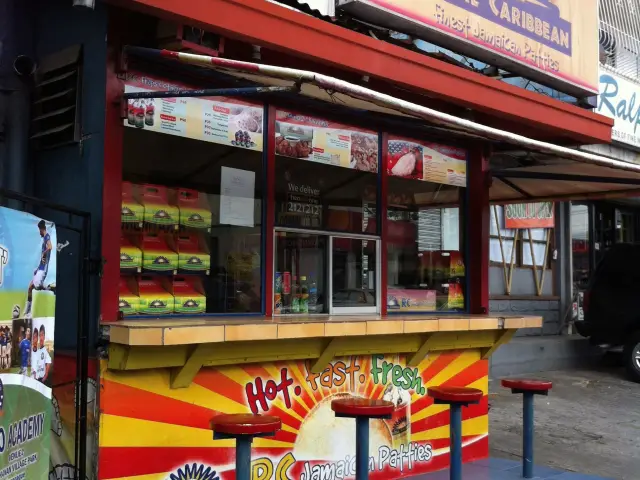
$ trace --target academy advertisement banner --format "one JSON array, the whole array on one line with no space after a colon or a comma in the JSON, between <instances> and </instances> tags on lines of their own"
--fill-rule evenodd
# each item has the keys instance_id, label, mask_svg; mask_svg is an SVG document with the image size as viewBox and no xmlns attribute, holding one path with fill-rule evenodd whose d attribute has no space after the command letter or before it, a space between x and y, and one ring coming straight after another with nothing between
<instances>
[{"instance_id":1,"label":"academy advertisement banner","mask_svg":"<svg viewBox=\"0 0 640 480\"><path fill-rule=\"evenodd\" d=\"M49 472L51 421L51 380L54 343L56 273L56 229L54 224L27 213L0 207L0 480L47 479Z\"/></svg>"}]
</instances>

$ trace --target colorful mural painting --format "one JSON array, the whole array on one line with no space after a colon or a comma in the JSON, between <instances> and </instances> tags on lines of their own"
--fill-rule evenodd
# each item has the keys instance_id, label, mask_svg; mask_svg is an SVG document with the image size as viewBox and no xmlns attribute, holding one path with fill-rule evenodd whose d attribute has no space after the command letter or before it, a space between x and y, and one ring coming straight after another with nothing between
<instances>
[{"instance_id":1,"label":"colorful mural painting","mask_svg":"<svg viewBox=\"0 0 640 480\"><path fill-rule=\"evenodd\" d=\"M407 367L405 356L372 356L335 359L320 374L310 373L310 363L298 361L205 368L200 371L191 385L184 389L171 389L169 370L154 370L119 372L102 368L99 464L99 478L137 480L231 480L235 478L234 442L230 440L213 441L209 425L211 418L218 413L268 413L282 418L283 428L275 437L255 439L253 446L253 480L288 479L313 480L339 480L355 474L355 424L352 419L335 418L330 406L331 400L348 395L391 400L397 405L391 420L372 420L371 425L370 476L374 479L398 478L446 468L449 458L449 414L447 406L435 405L426 392L429 385L468 386L481 389L485 394L481 402L463 410L463 455L465 461L488 457L488 363L481 358L479 349L429 354L418 367Z\"/></svg>"}]
</instances>

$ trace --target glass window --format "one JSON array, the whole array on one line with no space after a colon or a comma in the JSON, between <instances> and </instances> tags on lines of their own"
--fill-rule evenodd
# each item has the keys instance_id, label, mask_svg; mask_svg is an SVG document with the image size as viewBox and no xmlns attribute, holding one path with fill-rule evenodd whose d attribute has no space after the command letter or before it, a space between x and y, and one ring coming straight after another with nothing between
<instances>
[{"instance_id":1,"label":"glass window","mask_svg":"<svg viewBox=\"0 0 640 480\"><path fill-rule=\"evenodd\" d=\"M573 277L574 287L580 290L585 290L588 284L590 273L590 249L589 234L590 218L588 205L571 204L571 226Z\"/></svg>"},{"instance_id":2,"label":"glass window","mask_svg":"<svg viewBox=\"0 0 640 480\"><path fill-rule=\"evenodd\" d=\"M328 238L322 235L285 232L276 232L274 302L274 314L317 314L328 313L326 265L327 265L327 246Z\"/></svg>"},{"instance_id":3,"label":"glass window","mask_svg":"<svg viewBox=\"0 0 640 480\"><path fill-rule=\"evenodd\" d=\"M359 239L334 237L332 241L332 304L333 308L357 307L375 307L377 303L377 274L377 262L376 241Z\"/></svg>"},{"instance_id":4,"label":"glass window","mask_svg":"<svg viewBox=\"0 0 640 480\"><path fill-rule=\"evenodd\" d=\"M124 120L120 309L124 315L170 315L262 312L262 244L263 158L262 149L263 107L230 99L168 98L129 102L128 118ZM126 91L133 92L156 88L166 90L181 86L139 75L127 76Z\"/></svg>"},{"instance_id":5,"label":"glass window","mask_svg":"<svg viewBox=\"0 0 640 480\"><path fill-rule=\"evenodd\" d=\"M395 138L389 142L386 166L388 174L387 255L388 269L387 273L388 291L387 305L389 312L422 311L463 311L465 307L465 264L461 248L463 244L462 227L464 219L460 207L463 189L466 184L466 154L463 150L403 139Z\"/></svg>"},{"instance_id":6,"label":"glass window","mask_svg":"<svg viewBox=\"0 0 640 480\"><path fill-rule=\"evenodd\" d=\"M378 136L373 132L361 131L351 127L316 118L284 111L278 111L276 125L276 225L284 227L327 230L356 233L376 233L369 224L369 218L375 215L376 195L378 180Z\"/></svg>"}]
</instances>

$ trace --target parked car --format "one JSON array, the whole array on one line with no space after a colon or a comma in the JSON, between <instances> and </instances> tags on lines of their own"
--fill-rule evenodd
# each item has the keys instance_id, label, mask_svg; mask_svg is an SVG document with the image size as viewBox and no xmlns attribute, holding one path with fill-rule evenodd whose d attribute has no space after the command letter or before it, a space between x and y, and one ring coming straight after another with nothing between
<instances>
[{"instance_id":1,"label":"parked car","mask_svg":"<svg viewBox=\"0 0 640 480\"><path fill-rule=\"evenodd\" d=\"M592 275L583 298L584 321L576 321L575 325L579 334L590 339L591 343L609 348L622 347L624 364L631 379L640 384L640 245L618 244L609 249L603 256Z\"/></svg>"}]
</instances>

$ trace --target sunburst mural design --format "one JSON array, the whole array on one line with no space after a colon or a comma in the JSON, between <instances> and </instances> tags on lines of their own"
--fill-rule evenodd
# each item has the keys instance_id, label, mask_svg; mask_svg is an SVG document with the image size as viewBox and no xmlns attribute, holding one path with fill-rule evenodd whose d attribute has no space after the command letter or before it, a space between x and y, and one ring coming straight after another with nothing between
<instances>
[{"instance_id":1,"label":"sunburst mural design","mask_svg":"<svg viewBox=\"0 0 640 480\"><path fill-rule=\"evenodd\" d=\"M446 468L449 458L449 414L447 405L436 405L426 394L426 387L433 385L468 386L481 389L485 395L480 403L463 409L463 457L465 461L486 457L488 453L488 365L477 350L431 353L416 369L407 366L403 356L351 357L334 360L322 375L311 375L304 361L264 363L202 369L188 388L172 390L169 385L169 371L160 369L135 372L116 372L105 369L102 376L99 463L99 479L162 480L181 477L187 464L192 471L216 471L221 480L234 480L234 440L214 440L209 424L213 416L222 413L247 413L252 411L279 416L282 420L282 429L273 437L254 439L252 458L274 472L269 478L278 479L276 473L285 468L289 479L310 478L314 465L338 465L335 480L349 477L355 449L355 423L352 419L336 418L330 408L331 399L344 395L353 395L371 398L401 398L391 420L372 420L370 426L371 460L376 468L370 475L372 479L398 478ZM393 462L387 453L401 450L414 452L413 462ZM391 395L392 387L387 387L394 379L406 386L412 383L412 388L402 395ZM272 394L261 398L255 394L261 389ZM420 459L414 455L419 446L423 455ZM283 378L289 381L286 390L283 386Z\"/></svg>"}]
</instances>

